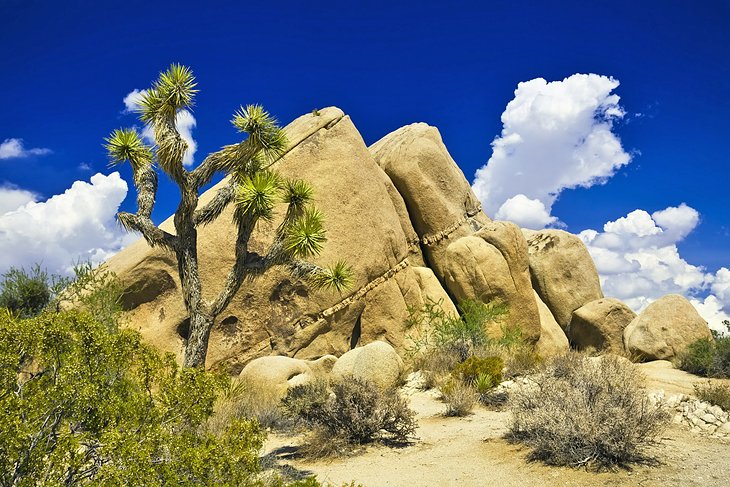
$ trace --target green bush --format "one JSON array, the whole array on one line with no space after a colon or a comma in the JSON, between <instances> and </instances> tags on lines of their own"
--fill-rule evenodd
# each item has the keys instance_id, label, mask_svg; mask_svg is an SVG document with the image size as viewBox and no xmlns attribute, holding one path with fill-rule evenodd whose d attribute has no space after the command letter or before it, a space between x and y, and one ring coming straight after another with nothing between
<instances>
[{"instance_id":1,"label":"green bush","mask_svg":"<svg viewBox=\"0 0 730 487\"><path fill-rule=\"evenodd\" d=\"M29 272L22 268L11 267L9 271L4 274L0 283L0 308L6 308L21 318L26 318L38 315L52 299L51 281L47 273L41 269L40 265L34 265Z\"/></svg>"},{"instance_id":2,"label":"green bush","mask_svg":"<svg viewBox=\"0 0 730 487\"><path fill-rule=\"evenodd\" d=\"M680 355L679 360L679 368L688 372L701 376L717 378L730 378L730 336L724 336L716 336L713 340L701 339L689 345L685 352Z\"/></svg>"},{"instance_id":3,"label":"green bush","mask_svg":"<svg viewBox=\"0 0 730 487\"><path fill-rule=\"evenodd\" d=\"M720 407L721 408L726 411L730 411L730 385L713 383L711 380L704 384L696 384L694 388L696 396L701 400Z\"/></svg>"},{"instance_id":4,"label":"green bush","mask_svg":"<svg viewBox=\"0 0 730 487\"><path fill-rule=\"evenodd\" d=\"M651 460L646 450L662 432L670 418L660 405L651 406L642 387L643 378L628 360L612 356L590 358L574 352L561 357L557 357L548 363L543 371L532 378L531 384L513 389L510 393L509 405L512 415L508 437L532 448L531 457L555 465L607 467Z\"/></svg>"},{"instance_id":5,"label":"green bush","mask_svg":"<svg viewBox=\"0 0 730 487\"><path fill-rule=\"evenodd\" d=\"M478 381L483 385L490 381L493 387L499 384L502 380L502 372L504 365L503 360L499 357L470 357L465 361L457 365L452 372L452 376L466 384L475 387Z\"/></svg>"},{"instance_id":6,"label":"green bush","mask_svg":"<svg viewBox=\"0 0 730 487\"><path fill-rule=\"evenodd\" d=\"M358 445L378 441L398 443L406 443L412 438L416 427L415 414L408 407L406 400L394 389L383 391L370 382L351 377L333 382L329 387L322 380L292 387L283 401L285 409L319 431L319 434L310 438L310 442L319 439L331 443L341 440L348 445Z\"/></svg>"},{"instance_id":7,"label":"green bush","mask_svg":"<svg viewBox=\"0 0 730 487\"><path fill-rule=\"evenodd\" d=\"M47 313L21 321L7 312L0 315L0 485L76 485L92 483L98 485L253 485L258 467L258 455L264 436L255 422L245 420L233 421L218 437L202 428L212 413L215 399L229 379L200 370L179 368L172 355L162 356L142 341L138 333L127 330L112 333L88 314L76 311Z\"/></svg>"}]
</instances>

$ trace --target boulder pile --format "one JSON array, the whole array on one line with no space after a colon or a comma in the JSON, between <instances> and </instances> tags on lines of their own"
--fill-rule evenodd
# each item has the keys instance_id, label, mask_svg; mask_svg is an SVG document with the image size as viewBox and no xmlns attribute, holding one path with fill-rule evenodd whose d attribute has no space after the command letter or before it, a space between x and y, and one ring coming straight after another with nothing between
<instances>
[{"instance_id":1,"label":"boulder pile","mask_svg":"<svg viewBox=\"0 0 730 487\"><path fill-rule=\"evenodd\" d=\"M437 129L421 122L402 127L368 147L350 118L339 109L332 106L300 117L285 127L291 146L275 166L283 176L306 179L314 188L316 205L325 214L328 240L314 263L324 265L343 259L353 267L354 283L346 293L314 290L279 268L243 284L226 311L220 316L211 335L206 366L238 375L253 358L282 355L296 361L266 362L278 375L268 379L277 383L303 380L316 374L312 360L341 356L333 370L349 351L379 340L401 353L408 345L405 323L410 310L422 307L429 300L437 301L448 313L456 313L456 304L467 299L487 302L499 298L510 310L502 326L516 326L543 357L558 354L572 346L632 354L648 358L674 357L692 340L710 335L707 325L685 299L675 295L655 302L638 316L617 300L604 298L596 268L581 239L561 230L526 231L509 222L492 221L483 211L466 178L448 152ZM130 322L151 344L181 356L189 326L181 295L175 256L159 249L152 249L141 239L107 261L126 286L123 301ZM222 284L234 258L235 230L230 206L217 220L198 230L199 259L204 298L211 299ZM263 251L272 240L278 221L260 224L249 243L252 251ZM226 179L201 195L200 205L206 204ZM174 231L172 217L160 224L166 231ZM359 357L347 369L357 371Z\"/></svg>"}]
</instances>

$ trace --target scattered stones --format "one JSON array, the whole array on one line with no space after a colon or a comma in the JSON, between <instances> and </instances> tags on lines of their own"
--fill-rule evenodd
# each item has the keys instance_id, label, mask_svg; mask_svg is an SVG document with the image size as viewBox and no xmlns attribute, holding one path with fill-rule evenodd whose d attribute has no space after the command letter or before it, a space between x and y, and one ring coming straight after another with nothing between
<instances>
[{"instance_id":1,"label":"scattered stones","mask_svg":"<svg viewBox=\"0 0 730 487\"><path fill-rule=\"evenodd\" d=\"M685 394L677 394L665 395L663 391L648 394L648 399L651 404L660 404L669 410L673 412L672 423L685 426L696 432L719 438L730 438L730 413L721 409L721 408Z\"/></svg>"}]
</instances>

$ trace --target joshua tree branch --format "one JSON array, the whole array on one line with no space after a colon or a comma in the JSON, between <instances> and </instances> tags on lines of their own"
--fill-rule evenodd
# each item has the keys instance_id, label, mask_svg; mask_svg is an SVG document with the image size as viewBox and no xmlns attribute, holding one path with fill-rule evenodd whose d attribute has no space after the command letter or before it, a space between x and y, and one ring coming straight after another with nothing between
<instances>
[{"instance_id":1,"label":"joshua tree branch","mask_svg":"<svg viewBox=\"0 0 730 487\"><path fill-rule=\"evenodd\" d=\"M139 214L133 214L125 212L120 212L117 216L119 222L127 231L135 231L141 233L151 247L159 246L169 250L176 251L177 247L177 237L155 226L150 218Z\"/></svg>"},{"instance_id":2,"label":"joshua tree branch","mask_svg":"<svg viewBox=\"0 0 730 487\"><path fill-rule=\"evenodd\" d=\"M205 225L217 219L223 211L233 199L235 195L235 183L231 179L229 183L218 191L213 199L201 209L195 211L193 218L195 226Z\"/></svg>"}]
</instances>

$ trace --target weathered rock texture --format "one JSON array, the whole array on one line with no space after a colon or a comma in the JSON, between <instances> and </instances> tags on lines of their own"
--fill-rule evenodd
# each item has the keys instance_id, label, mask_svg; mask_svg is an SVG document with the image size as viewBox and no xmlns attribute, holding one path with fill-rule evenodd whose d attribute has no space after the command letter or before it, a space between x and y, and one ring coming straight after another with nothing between
<instances>
[{"instance_id":1,"label":"weathered rock texture","mask_svg":"<svg viewBox=\"0 0 730 487\"><path fill-rule=\"evenodd\" d=\"M583 242L576 236L560 230L547 230L537 231L523 230L529 246L529 264L533 287L550 310L560 326L565 330L569 325L573 311L589 302L603 297L596 268Z\"/></svg>"},{"instance_id":2,"label":"weathered rock texture","mask_svg":"<svg viewBox=\"0 0 730 487\"><path fill-rule=\"evenodd\" d=\"M651 303L625 328L623 336L625 349L631 354L637 355L646 360L658 360L669 359L676 356L684 351L688 345L700 339L711 339L712 335L706 321L700 316L690 302L680 295L669 294Z\"/></svg>"},{"instance_id":3,"label":"weathered rock texture","mask_svg":"<svg viewBox=\"0 0 730 487\"><path fill-rule=\"evenodd\" d=\"M283 398L290 387L305 384L318 379L326 379L329 375L337 360L334 356L328 355L314 361L301 360L284 356L268 356L255 359L248 363L241 372L239 377L243 383L253 391L268 391L277 399Z\"/></svg>"},{"instance_id":4,"label":"weathered rock texture","mask_svg":"<svg viewBox=\"0 0 730 487\"><path fill-rule=\"evenodd\" d=\"M536 345L535 349L539 356L543 358L547 358L563 354L569 350L569 342L567 337L556 321L549 309L542 301L537 293L533 291L534 296L539 313L541 330L540 337Z\"/></svg>"},{"instance_id":5,"label":"weathered rock texture","mask_svg":"<svg viewBox=\"0 0 730 487\"><path fill-rule=\"evenodd\" d=\"M331 372L331 378L336 380L351 377L369 381L383 390L398 386L402 374L404 365L400 357L393 347L384 342L377 341L358 347L343 354L334 365Z\"/></svg>"},{"instance_id":6,"label":"weathered rock texture","mask_svg":"<svg viewBox=\"0 0 730 487\"><path fill-rule=\"evenodd\" d=\"M576 349L583 350L589 348L593 348L598 351L607 351L620 352L624 351L623 340L623 334L626 327L637 315L626 305L617 299L609 298L604 298L587 303L574 311L568 330L568 334L571 343Z\"/></svg>"},{"instance_id":7,"label":"weathered rock texture","mask_svg":"<svg viewBox=\"0 0 730 487\"><path fill-rule=\"evenodd\" d=\"M459 302L468 299L476 299L485 303L494 300L499 300L508 304L509 313L504 324L508 326L519 327L527 340L534 343L540 338L540 319L530 282L529 266L527 244L519 228L514 224L507 222L488 222L475 234L460 238L449 245L443 257L444 283ZM492 335L498 334L502 331L498 328L490 331Z\"/></svg>"},{"instance_id":8,"label":"weathered rock texture","mask_svg":"<svg viewBox=\"0 0 730 487\"><path fill-rule=\"evenodd\" d=\"M245 282L213 329L206 366L224 368L236 374L252 358L272 354L310 358L332 353L339 355L356 345L382 339L400 348L404 340L403 325L408 313L408 306L421 307L423 281L412 271L412 264L424 265L404 204L389 179L374 160L351 121L336 107L298 118L286 128L291 148L275 167L285 176L304 178L314 186L316 204L325 213L328 239L323 251L314 261L322 266L342 258L352 265L355 278L352 290L344 295L323 291L312 291L303 282L291 278L284 269L274 269L252 282ZM150 341L163 350L181 353L187 330L186 314L181 296L174 255L150 247L141 239L111 259L108 264L128 286L124 299L131 323ZM204 297L210 299L222 283L233 261L234 228L231 222L231 206L217 220L199 230L199 258ZM278 222L260 225L250 243L250 250L261 252L268 246ZM439 298L446 294L438 291L436 282L429 281L429 292ZM216 186L201 196L200 205L205 204L216 192ZM170 219L161 225L168 231L174 230Z\"/></svg>"}]
</instances>

